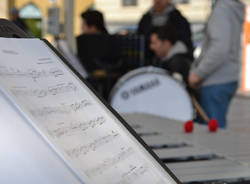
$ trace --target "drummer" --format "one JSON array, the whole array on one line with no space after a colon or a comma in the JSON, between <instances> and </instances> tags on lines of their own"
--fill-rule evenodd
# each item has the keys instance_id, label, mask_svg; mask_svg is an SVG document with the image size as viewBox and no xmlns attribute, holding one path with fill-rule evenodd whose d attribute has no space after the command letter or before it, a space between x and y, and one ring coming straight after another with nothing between
<instances>
[{"instance_id":1,"label":"drummer","mask_svg":"<svg viewBox=\"0 0 250 184\"><path fill-rule=\"evenodd\" d=\"M150 37L150 49L155 53L156 57L153 62L153 65L168 70L171 75L178 76L187 84L187 80L190 67L192 60L188 54L188 50L184 43L178 40L177 41L177 36L176 31L174 27L170 25L167 25L163 27L155 27L152 31Z\"/></svg>"}]
</instances>

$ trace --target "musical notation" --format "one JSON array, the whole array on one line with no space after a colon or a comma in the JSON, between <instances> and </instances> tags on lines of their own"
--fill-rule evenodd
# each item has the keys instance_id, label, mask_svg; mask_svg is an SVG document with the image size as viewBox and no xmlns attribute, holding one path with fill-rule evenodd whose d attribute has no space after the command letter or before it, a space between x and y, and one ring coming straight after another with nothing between
<instances>
[{"instance_id":1,"label":"musical notation","mask_svg":"<svg viewBox=\"0 0 250 184\"><path fill-rule=\"evenodd\" d=\"M36 80L40 78L53 77L58 77L64 75L63 71L59 69L55 68L52 68L48 70L41 70L31 69L27 69L27 71L21 71L20 69L16 68L9 68L2 66L0 66L0 77L13 77L19 78L21 77L30 78L34 81L38 81Z\"/></svg>"},{"instance_id":2,"label":"musical notation","mask_svg":"<svg viewBox=\"0 0 250 184\"><path fill-rule=\"evenodd\" d=\"M35 117L42 117L47 116L53 114L69 114L71 109L70 108L70 107L61 106L57 106L55 107L44 107L40 109L36 109L30 110L30 113Z\"/></svg>"},{"instance_id":3,"label":"musical notation","mask_svg":"<svg viewBox=\"0 0 250 184\"><path fill-rule=\"evenodd\" d=\"M76 102L68 105L64 104L63 104L59 106L53 106L55 107L48 106L36 109L32 109L28 111L35 117L42 117L54 114L70 114L72 112L76 112L81 110L87 107L92 105L92 103L88 100L84 99L79 102Z\"/></svg>"},{"instance_id":4,"label":"musical notation","mask_svg":"<svg viewBox=\"0 0 250 184\"><path fill-rule=\"evenodd\" d=\"M61 122L57 124L57 128L53 129L49 128L47 128L47 131L50 136L54 138L59 138L63 136L71 136L81 132L87 131L89 129L93 129L97 128L101 126L105 123L106 119L102 116L100 116L88 121L85 121L73 122L68 125L67 123Z\"/></svg>"},{"instance_id":5,"label":"musical notation","mask_svg":"<svg viewBox=\"0 0 250 184\"><path fill-rule=\"evenodd\" d=\"M51 58L47 57L42 57L44 58L40 58L36 59L39 61L35 63L39 64L37 65L43 65L52 64L53 62L53 60Z\"/></svg>"},{"instance_id":6,"label":"musical notation","mask_svg":"<svg viewBox=\"0 0 250 184\"><path fill-rule=\"evenodd\" d=\"M121 162L125 160L129 157L134 154L134 152L133 148L130 147L126 149L125 148L121 148L121 150L118 154L113 157L112 157L105 159L102 163L95 167L87 170L85 172L86 175L91 178L96 176L99 175L103 174L106 170L110 170L109 169L114 167Z\"/></svg>"},{"instance_id":7,"label":"musical notation","mask_svg":"<svg viewBox=\"0 0 250 184\"><path fill-rule=\"evenodd\" d=\"M15 108L18 113L14 113L19 115L36 128L38 134L42 135L46 144L50 145L56 152L55 156L57 162L59 157L66 161L69 169L76 175L78 180L82 183L129 184L135 183L139 184L146 183L160 184L167 183L164 170L158 169L156 162L152 162L153 158L143 150L143 146L136 146L139 144L128 131L111 112L74 74L48 46L38 39L8 39L0 38L2 47L7 48L1 52L0 75L0 83L3 94ZM139 125L132 128L141 128Z\"/></svg>"},{"instance_id":8,"label":"musical notation","mask_svg":"<svg viewBox=\"0 0 250 184\"><path fill-rule=\"evenodd\" d=\"M8 50L4 49L3 48L2 53L6 54L15 55L19 55L19 53L17 51L13 50Z\"/></svg>"},{"instance_id":9,"label":"musical notation","mask_svg":"<svg viewBox=\"0 0 250 184\"><path fill-rule=\"evenodd\" d=\"M50 95L54 95L77 91L77 86L72 83L68 82L70 83L63 83L52 86L47 87L47 89L28 89L25 87L15 87L10 89L13 95L18 96L26 96L42 98L47 96Z\"/></svg>"},{"instance_id":10,"label":"musical notation","mask_svg":"<svg viewBox=\"0 0 250 184\"><path fill-rule=\"evenodd\" d=\"M120 136L119 133L112 131L113 132L109 134L98 138L94 140L94 141L90 143L85 145L81 145L75 148L68 150L66 150L67 155L72 158L77 158L81 156L81 155L85 155L89 153L91 151L96 151L99 147L103 146L108 143L112 142L114 140L118 137Z\"/></svg>"},{"instance_id":11,"label":"musical notation","mask_svg":"<svg viewBox=\"0 0 250 184\"><path fill-rule=\"evenodd\" d=\"M83 100L79 103L77 103L77 102L70 105L71 109L75 112L79 111L80 110L85 107L87 107L93 104L88 100L84 99L86 100Z\"/></svg>"},{"instance_id":12,"label":"musical notation","mask_svg":"<svg viewBox=\"0 0 250 184\"><path fill-rule=\"evenodd\" d=\"M141 178L146 172L148 172L149 169L147 165L145 165L139 166L141 167L131 165L129 169L129 171L128 171L123 174L122 175L121 180L116 183L119 184L129 184L136 183L137 179Z\"/></svg>"}]
</instances>

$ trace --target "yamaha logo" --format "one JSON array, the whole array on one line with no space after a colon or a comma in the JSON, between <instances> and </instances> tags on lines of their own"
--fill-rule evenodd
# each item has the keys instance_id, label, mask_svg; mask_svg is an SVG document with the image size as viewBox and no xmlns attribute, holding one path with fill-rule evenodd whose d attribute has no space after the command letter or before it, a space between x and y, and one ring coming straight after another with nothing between
<instances>
[{"instance_id":1,"label":"yamaha logo","mask_svg":"<svg viewBox=\"0 0 250 184\"><path fill-rule=\"evenodd\" d=\"M122 99L127 100L132 96L135 96L140 94L144 92L154 88L160 85L160 81L156 78L157 79L153 79L146 82L142 84L136 86L128 90L125 90L121 92L121 95Z\"/></svg>"}]
</instances>

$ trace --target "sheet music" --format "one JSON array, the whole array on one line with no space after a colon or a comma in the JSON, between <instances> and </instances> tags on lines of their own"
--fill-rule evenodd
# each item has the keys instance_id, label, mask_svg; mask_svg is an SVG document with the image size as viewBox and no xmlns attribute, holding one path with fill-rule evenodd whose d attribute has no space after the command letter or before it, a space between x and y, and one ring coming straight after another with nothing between
<instances>
[{"instance_id":1,"label":"sheet music","mask_svg":"<svg viewBox=\"0 0 250 184\"><path fill-rule=\"evenodd\" d=\"M72 50L68 44L67 44L66 40L61 39L57 41L57 45L59 50L62 51L62 52L67 59L74 68L83 78L87 78L88 76L88 74L86 70L83 65L82 65L80 60L75 56Z\"/></svg>"},{"instance_id":2,"label":"sheet music","mask_svg":"<svg viewBox=\"0 0 250 184\"><path fill-rule=\"evenodd\" d=\"M137 141L121 123L70 70L43 41L36 39L12 39L0 38L0 88L9 97L26 116L30 121L33 126L39 130L41 134L51 142L53 147L82 179L86 184L143 184L147 183L154 184L171 184L176 183L142 146Z\"/></svg>"}]
</instances>

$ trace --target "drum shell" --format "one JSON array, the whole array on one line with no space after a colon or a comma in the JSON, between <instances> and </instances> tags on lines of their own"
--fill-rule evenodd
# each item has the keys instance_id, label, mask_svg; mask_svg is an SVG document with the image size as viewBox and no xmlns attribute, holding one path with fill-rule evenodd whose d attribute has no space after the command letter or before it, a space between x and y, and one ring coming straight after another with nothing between
<instances>
[{"instance_id":1,"label":"drum shell","mask_svg":"<svg viewBox=\"0 0 250 184\"><path fill-rule=\"evenodd\" d=\"M146 113L177 120L183 121L192 120L194 116L194 112L192 103L190 98L183 84L173 78L168 74L166 70L160 68L152 67L143 67L132 71L120 78L111 91L109 100L112 107L120 113Z\"/></svg>"}]
</instances>

